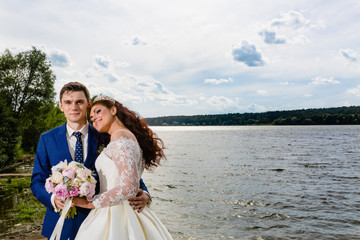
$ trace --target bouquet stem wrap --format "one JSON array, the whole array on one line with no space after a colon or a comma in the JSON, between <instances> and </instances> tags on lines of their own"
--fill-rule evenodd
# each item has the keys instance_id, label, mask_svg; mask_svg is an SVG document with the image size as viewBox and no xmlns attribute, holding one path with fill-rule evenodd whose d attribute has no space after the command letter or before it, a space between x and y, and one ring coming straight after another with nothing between
<instances>
[{"instance_id":1,"label":"bouquet stem wrap","mask_svg":"<svg viewBox=\"0 0 360 240\"><path fill-rule=\"evenodd\" d=\"M72 204L72 197L68 197L70 198L67 198L61 215L57 222L57 223L50 238L50 240L60 240L61 236L62 229L64 224L65 218Z\"/></svg>"}]
</instances>

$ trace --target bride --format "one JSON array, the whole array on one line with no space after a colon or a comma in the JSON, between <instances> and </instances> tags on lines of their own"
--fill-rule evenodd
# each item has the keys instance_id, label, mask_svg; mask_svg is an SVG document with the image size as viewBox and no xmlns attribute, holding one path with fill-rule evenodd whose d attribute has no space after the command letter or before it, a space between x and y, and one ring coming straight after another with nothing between
<instances>
[{"instance_id":1,"label":"bride","mask_svg":"<svg viewBox=\"0 0 360 240\"><path fill-rule=\"evenodd\" d=\"M136 196L139 186L139 181L144 169L158 166L161 159L165 157L162 149L163 145L162 140L158 138L147 125L145 121L138 117L136 113L128 109L121 104L110 97L100 95L93 103L90 113L90 118L93 122L93 126L100 132L110 134L110 141L100 154L96 161L96 169L99 175L100 187L100 193L94 197L93 201L89 202L84 198L74 198L73 204L80 207L93 209L82 224L77 234L76 239L109 239L136 240L147 239L151 240L172 239L170 234L152 211L147 207L140 213L133 209L128 202L129 198Z\"/></svg>"}]
</instances>

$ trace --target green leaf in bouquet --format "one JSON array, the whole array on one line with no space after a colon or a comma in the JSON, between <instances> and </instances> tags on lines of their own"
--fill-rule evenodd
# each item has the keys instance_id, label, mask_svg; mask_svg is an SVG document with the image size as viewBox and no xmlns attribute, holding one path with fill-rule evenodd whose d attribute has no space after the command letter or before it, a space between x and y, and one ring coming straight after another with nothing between
<instances>
[{"instance_id":1,"label":"green leaf in bouquet","mask_svg":"<svg viewBox=\"0 0 360 240\"><path fill-rule=\"evenodd\" d=\"M63 182L66 183L71 179L65 176L63 179Z\"/></svg>"},{"instance_id":2,"label":"green leaf in bouquet","mask_svg":"<svg viewBox=\"0 0 360 240\"><path fill-rule=\"evenodd\" d=\"M74 218L75 216L76 215L77 215L76 207L74 205L72 208L71 206L65 217L66 218ZM60 213L61 216L63 210L60 210L59 214Z\"/></svg>"}]
</instances>

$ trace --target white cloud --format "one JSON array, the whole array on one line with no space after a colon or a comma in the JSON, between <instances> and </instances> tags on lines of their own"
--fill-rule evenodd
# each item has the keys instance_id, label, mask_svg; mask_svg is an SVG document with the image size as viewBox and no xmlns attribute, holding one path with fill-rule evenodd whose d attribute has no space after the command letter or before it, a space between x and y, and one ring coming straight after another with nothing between
<instances>
[{"instance_id":1,"label":"white cloud","mask_svg":"<svg viewBox=\"0 0 360 240\"><path fill-rule=\"evenodd\" d=\"M114 67L125 68L132 66L130 64L130 63L124 61L122 62L116 62L114 65Z\"/></svg>"},{"instance_id":2,"label":"white cloud","mask_svg":"<svg viewBox=\"0 0 360 240\"><path fill-rule=\"evenodd\" d=\"M239 98L231 99L224 96L213 96L208 98L204 97L201 97L200 100L202 104L209 105L209 106L217 111L222 112L263 112L267 110L265 106L262 106L258 104L253 103L245 106L239 104Z\"/></svg>"},{"instance_id":3,"label":"white cloud","mask_svg":"<svg viewBox=\"0 0 360 240\"><path fill-rule=\"evenodd\" d=\"M206 79L205 78L204 83L207 83L217 85L222 83L226 83L233 82L233 80L230 76L228 79Z\"/></svg>"},{"instance_id":4,"label":"white cloud","mask_svg":"<svg viewBox=\"0 0 360 240\"><path fill-rule=\"evenodd\" d=\"M254 104L254 103L252 104L247 105L249 106L243 107L243 111L248 112L264 112L269 110L264 106L258 104Z\"/></svg>"},{"instance_id":5,"label":"white cloud","mask_svg":"<svg viewBox=\"0 0 360 240\"><path fill-rule=\"evenodd\" d=\"M66 67L70 66L71 62L69 54L68 55L65 51L58 49L54 48L52 49L46 50L47 54L47 57L50 61L53 66L62 67Z\"/></svg>"},{"instance_id":6,"label":"white cloud","mask_svg":"<svg viewBox=\"0 0 360 240\"><path fill-rule=\"evenodd\" d=\"M357 87L352 89L349 89L347 92L355 95L359 97L360 97L360 85L357 85Z\"/></svg>"},{"instance_id":7,"label":"white cloud","mask_svg":"<svg viewBox=\"0 0 360 240\"><path fill-rule=\"evenodd\" d=\"M119 80L119 78L116 74L112 73L107 73L109 74L105 74L105 76L109 82L110 83L118 82Z\"/></svg>"},{"instance_id":8,"label":"white cloud","mask_svg":"<svg viewBox=\"0 0 360 240\"><path fill-rule=\"evenodd\" d=\"M156 102L161 105L166 106L191 106L197 104L197 101L186 96L176 94L168 89L160 82L148 76L125 75L119 82L122 86L127 85L127 89L123 90L132 95L137 96L142 99L142 102Z\"/></svg>"},{"instance_id":9,"label":"white cloud","mask_svg":"<svg viewBox=\"0 0 360 240\"><path fill-rule=\"evenodd\" d=\"M92 83L88 84L87 85L87 86L92 96L99 95L101 94L106 95L112 97L117 100L121 103L130 104L139 103L143 102L140 96L133 95L114 87L106 87L102 84Z\"/></svg>"},{"instance_id":10,"label":"white cloud","mask_svg":"<svg viewBox=\"0 0 360 240\"><path fill-rule=\"evenodd\" d=\"M313 78L311 84L317 85L332 84L340 84L340 82L336 80L332 77L328 78L323 78L325 77L316 76L318 77Z\"/></svg>"},{"instance_id":11,"label":"white cloud","mask_svg":"<svg viewBox=\"0 0 360 240\"><path fill-rule=\"evenodd\" d=\"M199 99L204 102L214 108L219 111L229 110L230 111L236 111L240 108L239 107L238 103L231 99L223 96L213 96L209 98L205 98L203 97Z\"/></svg>"},{"instance_id":12,"label":"white cloud","mask_svg":"<svg viewBox=\"0 0 360 240\"><path fill-rule=\"evenodd\" d=\"M192 106L198 103L195 99L192 99L184 95L179 95L174 93L168 89L160 82L149 76L142 76L128 75L118 76L114 74L108 73L105 74L109 81L114 77L111 87L105 87L105 84L100 84L96 79L104 77L104 72L92 75L91 79L95 79L95 84L94 82L87 84L92 95L96 95L103 94L111 96L118 100L126 103L132 105L134 104L151 103L155 105L159 104L163 106Z\"/></svg>"},{"instance_id":13,"label":"white cloud","mask_svg":"<svg viewBox=\"0 0 360 240\"><path fill-rule=\"evenodd\" d=\"M264 66L265 64L264 58L262 52L258 50L255 44L251 44L246 41L242 41L241 46L237 48L234 48L232 52L233 59L238 62L241 62L245 64L250 67Z\"/></svg>"},{"instance_id":14,"label":"white cloud","mask_svg":"<svg viewBox=\"0 0 360 240\"><path fill-rule=\"evenodd\" d=\"M358 62L360 58L360 57L359 53L350 49L340 49L339 52L341 55L342 56L348 60L348 61L353 62Z\"/></svg>"},{"instance_id":15,"label":"white cloud","mask_svg":"<svg viewBox=\"0 0 360 240\"><path fill-rule=\"evenodd\" d=\"M264 42L268 44L284 44L286 43L286 39L283 37L277 37L275 32L270 31L266 30L262 30L264 31L259 32L259 35L263 37Z\"/></svg>"},{"instance_id":16,"label":"white cloud","mask_svg":"<svg viewBox=\"0 0 360 240\"><path fill-rule=\"evenodd\" d=\"M94 58L96 65L101 66L99 67L107 68L109 67L112 61L111 60L108 56L103 56L98 55L94 56Z\"/></svg>"},{"instance_id":17,"label":"white cloud","mask_svg":"<svg viewBox=\"0 0 360 240\"><path fill-rule=\"evenodd\" d=\"M301 13L294 11L288 11L290 12L282 13L280 18L277 18L271 21L270 25L274 27L288 27L293 29L306 28L310 27L310 20L306 19Z\"/></svg>"},{"instance_id":18,"label":"white cloud","mask_svg":"<svg viewBox=\"0 0 360 240\"><path fill-rule=\"evenodd\" d=\"M136 38L133 38L132 43L132 45L137 46L138 45L142 45L143 46L148 44L143 40L138 37L134 37Z\"/></svg>"},{"instance_id":19,"label":"white cloud","mask_svg":"<svg viewBox=\"0 0 360 240\"><path fill-rule=\"evenodd\" d=\"M260 90L255 91L257 92L257 94L264 96L268 94L268 91L259 89Z\"/></svg>"},{"instance_id":20,"label":"white cloud","mask_svg":"<svg viewBox=\"0 0 360 240\"><path fill-rule=\"evenodd\" d=\"M303 14L299 12L295 11L287 11L289 12L281 13L280 17L272 20L268 22L266 27L263 28L263 30L259 32L259 35L263 37L264 42L268 44L283 44L287 43L298 44L309 43L310 41L304 33L308 31L313 28L325 28L324 20L320 20L313 24L309 19L305 18ZM280 31L284 36L278 37Z\"/></svg>"},{"instance_id":21,"label":"white cloud","mask_svg":"<svg viewBox=\"0 0 360 240\"><path fill-rule=\"evenodd\" d=\"M284 86L288 86L293 85L295 84L288 82L290 81L284 81L280 83L280 85Z\"/></svg>"}]
</instances>

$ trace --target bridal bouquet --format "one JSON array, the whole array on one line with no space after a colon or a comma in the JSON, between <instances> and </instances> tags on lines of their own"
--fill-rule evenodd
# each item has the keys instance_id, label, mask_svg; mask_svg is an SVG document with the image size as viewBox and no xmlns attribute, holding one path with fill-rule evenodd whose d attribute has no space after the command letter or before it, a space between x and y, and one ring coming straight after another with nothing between
<instances>
[{"instance_id":1,"label":"bridal bouquet","mask_svg":"<svg viewBox=\"0 0 360 240\"><path fill-rule=\"evenodd\" d=\"M47 192L55 194L55 196L64 200L77 196L80 197L86 197L88 201L91 201L95 193L96 181L92 175L92 171L88 169L81 163L76 162L72 161L68 164L66 160L52 167L52 174L46 180L45 187ZM66 217L74 217L76 214L76 207L72 206L66 213ZM71 200L69 204L71 205Z\"/></svg>"}]
</instances>

